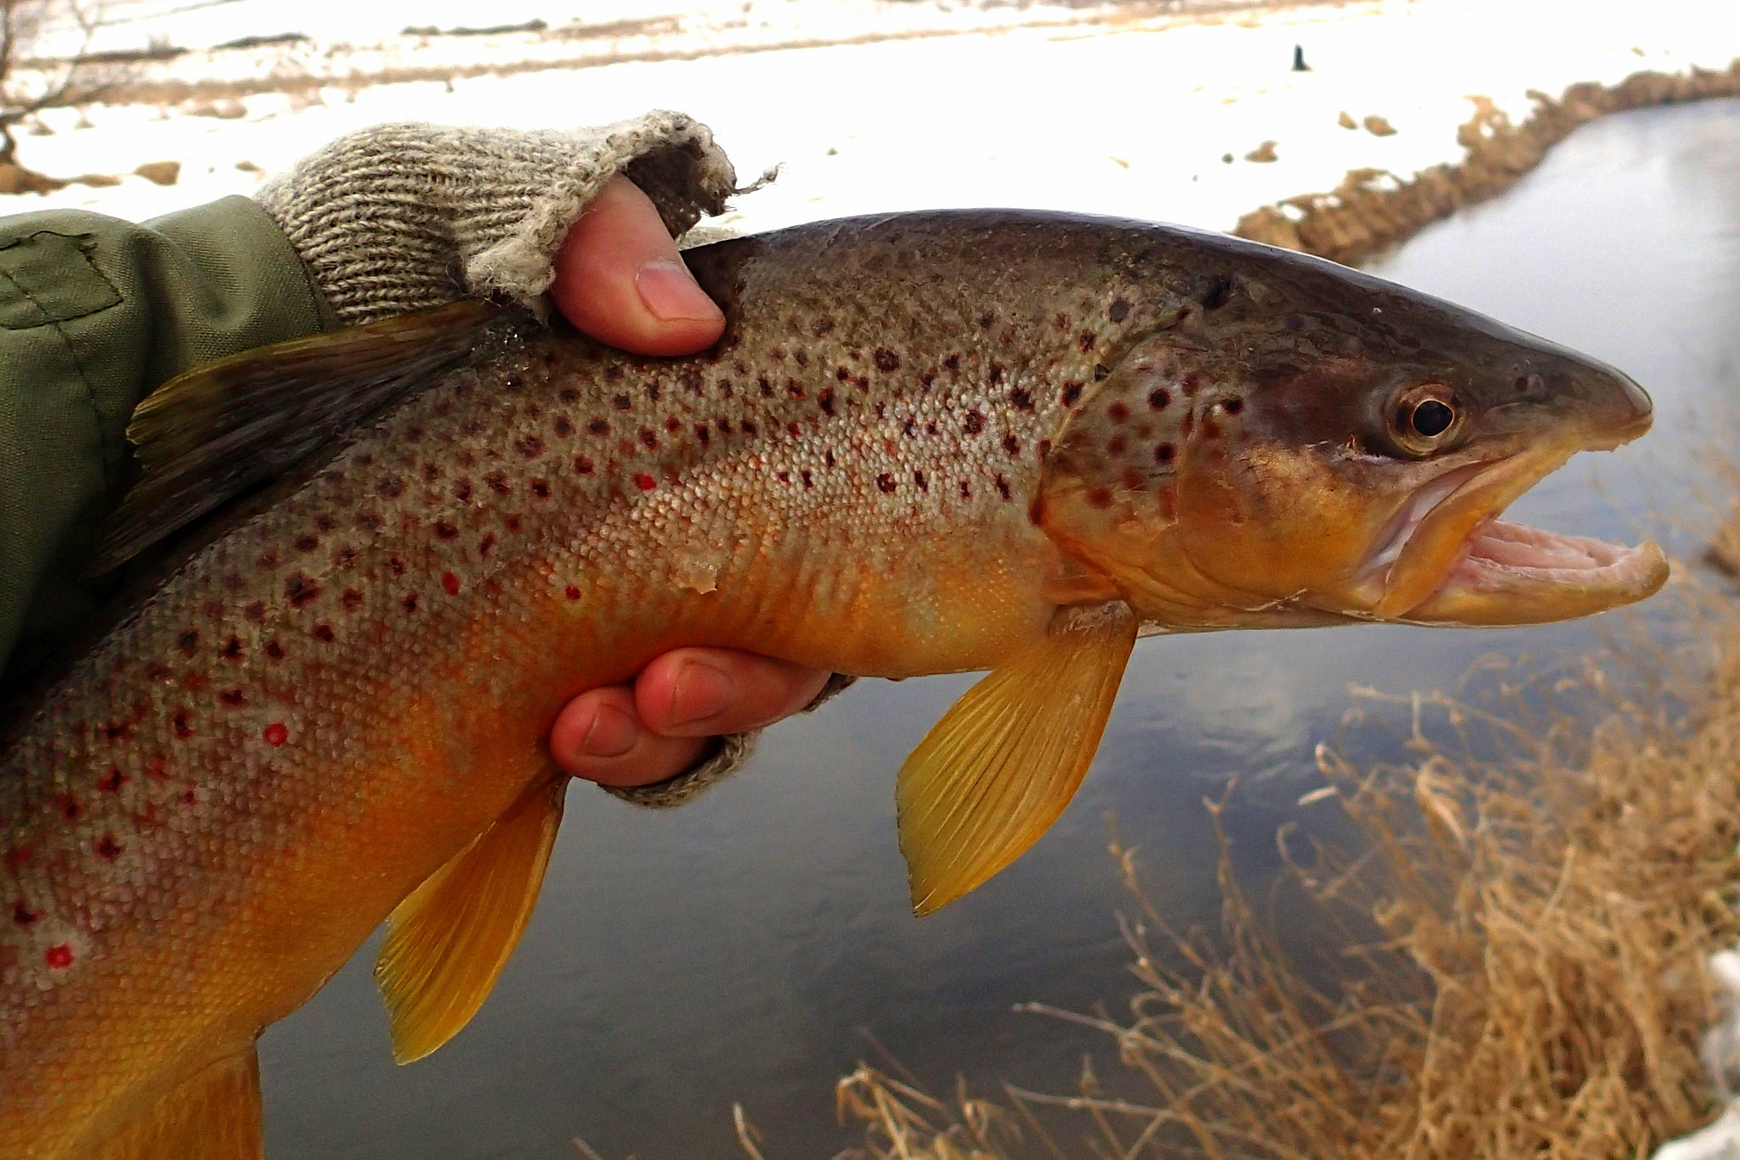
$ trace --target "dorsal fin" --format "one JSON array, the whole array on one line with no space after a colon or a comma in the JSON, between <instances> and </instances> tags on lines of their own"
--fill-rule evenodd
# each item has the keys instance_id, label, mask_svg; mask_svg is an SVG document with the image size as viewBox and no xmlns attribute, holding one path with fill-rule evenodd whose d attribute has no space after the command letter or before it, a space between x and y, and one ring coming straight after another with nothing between
<instances>
[{"instance_id":1,"label":"dorsal fin","mask_svg":"<svg viewBox=\"0 0 1740 1160\"><path fill-rule=\"evenodd\" d=\"M148 1114L127 1125L99 1154L102 1160L259 1160L263 1153L258 1065L255 1047L250 1043L245 1050L208 1066L163 1096Z\"/></svg>"},{"instance_id":2,"label":"dorsal fin","mask_svg":"<svg viewBox=\"0 0 1740 1160\"><path fill-rule=\"evenodd\" d=\"M139 480L108 521L89 575L110 570L252 486L278 477L433 373L463 357L501 308L487 302L465 301L443 308L262 347L195 368L162 385L136 408L128 431L141 471Z\"/></svg>"},{"instance_id":3,"label":"dorsal fin","mask_svg":"<svg viewBox=\"0 0 1740 1160\"><path fill-rule=\"evenodd\" d=\"M533 910L562 815L565 775L535 783L500 819L408 896L393 912L373 973L390 1013L394 1057L401 1065L429 1055L465 1026L489 994L518 941Z\"/></svg>"}]
</instances>

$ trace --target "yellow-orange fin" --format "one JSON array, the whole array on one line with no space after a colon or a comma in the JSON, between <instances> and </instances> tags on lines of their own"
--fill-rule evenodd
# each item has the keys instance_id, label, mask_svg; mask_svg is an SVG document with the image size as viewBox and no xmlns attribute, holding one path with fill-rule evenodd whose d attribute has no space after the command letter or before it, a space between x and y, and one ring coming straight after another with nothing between
<instances>
[{"instance_id":1,"label":"yellow-orange fin","mask_svg":"<svg viewBox=\"0 0 1740 1160\"><path fill-rule=\"evenodd\" d=\"M129 1125L100 1151L101 1160L260 1160L263 1154L259 1079L256 1051L251 1044L243 1051L211 1064L166 1094L148 1114Z\"/></svg>"},{"instance_id":2,"label":"yellow-orange fin","mask_svg":"<svg viewBox=\"0 0 1740 1160\"><path fill-rule=\"evenodd\" d=\"M488 829L401 902L389 918L387 933L373 972L390 1014L393 1055L400 1065L431 1054L467 1024L485 1000L517 944L533 910L562 815L566 778L558 777L537 783Z\"/></svg>"},{"instance_id":3,"label":"yellow-orange fin","mask_svg":"<svg viewBox=\"0 0 1740 1160\"><path fill-rule=\"evenodd\" d=\"M977 887L1012 862L1046 831L1071 800L1095 754L1138 630L1138 619L1126 603L1118 602L1059 609L1042 644L976 683L943 717L902 765L897 786L899 841L908 866L914 913L927 915Z\"/></svg>"}]
</instances>

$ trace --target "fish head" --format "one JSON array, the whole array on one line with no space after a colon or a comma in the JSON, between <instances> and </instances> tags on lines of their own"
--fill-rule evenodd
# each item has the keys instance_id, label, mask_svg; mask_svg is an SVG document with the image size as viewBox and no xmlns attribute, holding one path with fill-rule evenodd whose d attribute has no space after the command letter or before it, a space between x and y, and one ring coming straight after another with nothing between
<instances>
[{"instance_id":1,"label":"fish head","mask_svg":"<svg viewBox=\"0 0 1740 1160\"><path fill-rule=\"evenodd\" d=\"M1153 311L1153 321L1104 364L1059 433L1043 469L1033 517L1074 560L1109 578L1150 623L1179 629L1323 624L1362 619L1466 626L1538 623L1585 615L1644 598L1665 583L1669 565L1654 543L1628 548L1502 521L1504 507L1579 450L1611 449L1642 434L1651 424L1651 399L1634 381L1610 367L1466 310L1329 263L1254 246L1240 247L1194 292Z\"/></svg>"}]
</instances>

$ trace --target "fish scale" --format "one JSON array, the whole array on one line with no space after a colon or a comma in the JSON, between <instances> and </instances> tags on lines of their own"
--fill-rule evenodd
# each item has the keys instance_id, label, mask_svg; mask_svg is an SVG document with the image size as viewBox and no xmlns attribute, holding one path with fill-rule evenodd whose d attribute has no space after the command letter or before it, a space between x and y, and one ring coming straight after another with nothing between
<instances>
[{"instance_id":1,"label":"fish scale","mask_svg":"<svg viewBox=\"0 0 1740 1160\"><path fill-rule=\"evenodd\" d=\"M1073 544L1169 522L1185 461L1224 464L1265 436L1245 376L1255 346L1241 332L1215 346L1198 318L1230 298L1227 268L1277 269L1321 298L1378 294L1354 275L1189 231L1045 214L905 215L806 227L689 252L696 277L727 309L726 338L690 360L638 359L508 315L478 330L458 364L422 377L404 400L353 426L272 490L218 522L36 701L15 706L0 785L0 1155L81 1159L154 1118L195 1140L192 1107L239 1105L236 1132L258 1134L252 1038L306 999L390 913L410 931L466 894L466 866L496 858L530 884L518 921L530 910L561 804L545 738L561 706L581 690L626 681L656 654L678 645L734 646L836 671L892 677L991 668L1038 700L1021 713L973 709L971 733L1001 755L1030 749L991 741L1026 720L1047 733L1035 752L1075 769L1047 793L1010 792L1007 802L1052 801L1049 815L981 835L992 856L949 855L950 897L1004 865L1056 815L1092 754L1139 618L1141 585ZM392 933L381 963L402 1058L426 1052L465 1021L495 976L485 967L466 1010L425 1017L394 975ZM1173 628L1253 622L1257 599L1191 612ZM928 852L908 831L931 806L902 798L902 840L918 883ZM382 325L381 335L441 338L414 321ZM1275 332L1275 311L1258 300L1244 324ZM1081 696L1045 696L1052 679L1087 681ZM1423 322L1460 336L1469 324L1427 312ZM399 1040L399 1025L428 1019L438 1031ZM1156 607L1185 608L1188 575ZM484 938L503 960L519 929ZM126 1155L165 1155L127 1135ZM944 766L961 763L939 724Z\"/></svg>"}]
</instances>

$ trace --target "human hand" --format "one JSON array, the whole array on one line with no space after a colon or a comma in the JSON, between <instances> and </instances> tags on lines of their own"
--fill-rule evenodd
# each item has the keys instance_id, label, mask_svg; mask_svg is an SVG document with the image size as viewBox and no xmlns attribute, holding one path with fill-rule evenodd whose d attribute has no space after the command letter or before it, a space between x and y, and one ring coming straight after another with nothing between
<instances>
[{"instance_id":1,"label":"human hand","mask_svg":"<svg viewBox=\"0 0 1740 1160\"><path fill-rule=\"evenodd\" d=\"M821 690L830 674L735 650L682 648L653 659L631 685L595 689L579 695L563 709L551 731L550 746L558 765L570 774L607 785L632 786L661 782L690 768L707 749L710 738L761 727L803 709ZM691 354L709 346L723 334L724 315L692 279L651 201L627 179L618 175L607 184L571 229L555 260L555 280L548 292L555 305L576 328L598 340L635 353L664 356Z\"/></svg>"}]
</instances>

